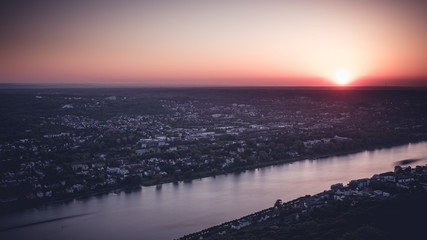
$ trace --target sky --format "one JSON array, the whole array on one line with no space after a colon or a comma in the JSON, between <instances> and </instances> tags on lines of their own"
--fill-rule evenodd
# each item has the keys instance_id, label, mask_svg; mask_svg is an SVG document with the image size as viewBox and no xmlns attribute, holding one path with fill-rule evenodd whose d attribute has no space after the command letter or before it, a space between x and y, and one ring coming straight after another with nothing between
<instances>
[{"instance_id":1,"label":"sky","mask_svg":"<svg viewBox=\"0 0 427 240\"><path fill-rule=\"evenodd\" d=\"M75 0L71 1L55 0L26 1L20 0L4 0L0 5L0 83L74 83L131 84L173 86L177 85L202 86L317 86L346 85L359 86L372 85L427 86L427 1L423 0L139 0Z\"/></svg>"}]
</instances>

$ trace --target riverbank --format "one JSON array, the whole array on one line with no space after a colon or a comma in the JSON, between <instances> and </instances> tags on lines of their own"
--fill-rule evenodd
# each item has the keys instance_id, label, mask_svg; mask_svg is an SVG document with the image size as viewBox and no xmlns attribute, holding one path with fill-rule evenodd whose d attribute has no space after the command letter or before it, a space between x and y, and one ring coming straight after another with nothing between
<instances>
[{"instance_id":1,"label":"riverbank","mask_svg":"<svg viewBox=\"0 0 427 240\"><path fill-rule=\"evenodd\" d=\"M185 181L189 181L202 178L209 177L213 177L225 174L238 173L250 170L282 164L286 164L308 159L314 160L319 159L342 156L346 155L353 154L365 151L371 151L394 147L401 146L408 144L414 144L423 142L427 140L423 140L421 141L416 141L404 143L388 144L379 144L370 148L365 148L348 150L336 152L332 154L305 155L293 158L288 159L265 162L258 163L233 169L230 169L226 171L217 171L215 172L209 171L194 173L191 177L187 177L169 178L168 177L162 178L162 181L148 180L141 182L141 185L146 187L151 186L168 183L174 182ZM400 163L405 164L405 161Z\"/></svg>"},{"instance_id":2,"label":"riverbank","mask_svg":"<svg viewBox=\"0 0 427 240\"><path fill-rule=\"evenodd\" d=\"M271 166L285 164L308 159L317 159L335 156L340 156L357 153L362 151L388 148L394 146L398 146L402 144L389 145L384 145L373 147L369 149L362 149L337 152L333 154L323 155L308 155L297 157L299 158L286 159L279 161L273 161L261 163L229 170L228 171L214 172L208 171L195 173L191 176L174 178L163 178L160 183L158 180L148 180L141 182L142 186L153 186L157 185L160 189L162 183L179 182L185 182L208 177L220 176L225 174L243 172L247 170L251 170ZM134 186L113 186L106 188L80 193L70 196L47 199L15 202L10 204L3 204L0 210L1 213L11 212L28 208L40 207L41 206L53 204L58 204L72 201L76 199L79 200L89 198L95 196L99 196L107 194L111 192L127 191L141 191L141 186L138 185Z\"/></svg>"},{"instance_id":3,"label":"riverbank","mask_svg":"<svg viewBox=\"0 0 427 240\"><path fill-rule=\"evenodd\" d=\"M386 236L393 232L394 227L389 227L392 225L405 230L396 234L400 235L399 239L404 239L403 235L407 237L408 228L413 229L412 236L424 236L423 228L412 228L425 223L427 209L424 203L427 199L427 166L418 166L414 168L397 168L391 173L376 174L371 178L353 180L346 186L340 183L332 185L330 190L326 190L313 196L309 195L284 203L280 199L276 201L273 207L256 212L247 216L205 229L201 231L184 236L179 240L214 239L284 239L300 239L296 236L303 236L303 239L340 239L344 236L351 234L360 234L357 238L350 239L390 239L394 235ZM374 232L357 233L358 229L367 224L376 228ZM359 219L356 222L352 220L348 221L352 214ZM411 206L410 209L403 210L404 206ZM392 206L381 208L391 202ZM377 215L391 215L382 218ZM409 224L408 219L416 219ZM376 238L369 238L373 233ZM405 217L397 216L404 213ZM325 235L325 228L329 233ZM384 236L379 238L379 233Z\"/></svg>"},{"instance_id":4,"label":"riverbank","mask_svg":"<svg viewBox=\"0 0 427 240\"><path fill-rule=\"evenodd\" d=\"M338 182L347 183L353 179L360 179L370 177L377 173L393 170L397 161L404 159L423 159L416 164L421 165L427 165L427 142L405 145L388 149L384 149L319 160L305 160L263 168L238 174L224 174L219 176L188 182L165 184L160 188L155 187L143 187L133 192L116 192L83 200L76 200L71 202L46 206L0 215L1 230L39 222L47 222L43 224L0 232L0 239L25 239L36 234L41 234L47 239L100 238L107 240L113 240L121 237L130 240L144 239L148 240L165 239L172 239L250 214L273 206L275 200L280 199L287 202L308 194L313 195L320 192ZM90 214L74 218L63 218L83 214ZM63 219L51 222L52 219Z\"/></svg>"}]
</instances>

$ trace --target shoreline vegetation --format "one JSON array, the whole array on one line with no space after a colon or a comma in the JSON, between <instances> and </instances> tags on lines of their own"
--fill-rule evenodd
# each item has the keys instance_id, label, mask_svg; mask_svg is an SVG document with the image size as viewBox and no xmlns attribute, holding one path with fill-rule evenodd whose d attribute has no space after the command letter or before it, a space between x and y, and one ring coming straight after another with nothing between
<instances>
[{"instance_id":1,"label":"shoreline vegetation","mask_svg":"<svg viewBox=\"0 0 427 240\"><path fill-rule=\"evenodd\" d=\"M404 144L400 143L392 144L379 144L370 148L365 149L349 150L328 154L306 155L293 158L276 161L264 162L228 170L228 171L215 172L209 171L194 173L191 177L163 178L161 182L157 180L143 180L140 184L123 186L111 186L98 190L75 194L61 198L51 199L39 199L23 201L19 201L8 204L2 204L0 208L0 213L3 214L20 210L70 202L76 200L82 200L97 196L100 196L111 193L125 191L139 191L143 187L157 186L160 189L162 184L182 182L186 182L204 178L213 177L228 174L239 173L260 168L292 163L309 159L314 160L318 160L331 157L348 155L358 153L365 151L373 151L386 148L401 146L412 143L417 143L427 141L425 140L418 141L414 141ZM412 163L412 159L407 159L398 162L397 164L403 165Z\"/></svg>"}]
</instances>

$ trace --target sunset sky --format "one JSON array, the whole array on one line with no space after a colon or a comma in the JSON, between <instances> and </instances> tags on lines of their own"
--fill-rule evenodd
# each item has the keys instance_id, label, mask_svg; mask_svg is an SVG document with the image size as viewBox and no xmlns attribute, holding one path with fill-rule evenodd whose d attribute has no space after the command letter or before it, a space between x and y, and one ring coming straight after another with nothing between
<instances>
[{"instance_id":1,"label":"sunset sky","mask_svg":"<svg viewBox=\"0 0 427 240\"><path fill-rule=\"evenodd\" d=\"M114 0L32 1L12 0L0 2L0 83L84 83L162 85L185 85L208 86L212 85L287 86L364 85L427 85L427 1L423 0L169 0Z\"/></svg>"}]
</instances>

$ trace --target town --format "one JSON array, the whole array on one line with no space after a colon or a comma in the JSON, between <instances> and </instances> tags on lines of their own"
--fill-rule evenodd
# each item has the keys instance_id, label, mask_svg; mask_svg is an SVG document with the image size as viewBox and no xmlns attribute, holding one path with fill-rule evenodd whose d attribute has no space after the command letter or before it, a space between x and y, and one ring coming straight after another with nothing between
<instances>
[{"instance_id":1,"label":"town","mask_svg":"<svg viewBox=\"0 0 427 240\"><path fill-rule=\"evenodd\" d=\"M48 89L18 90L0 93L2 113L0 143L0 189L2 193L0 203L5 206L16 203L41 202L65 199L120 188L187 180L280 163L389 146L427 139L427 126L426 95L424 90L334 90L312 91L308 89L208 89L191 89L142 89Z\"/></svg>"}]
</instances>

